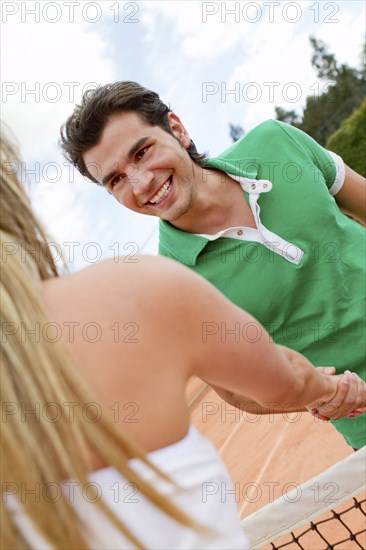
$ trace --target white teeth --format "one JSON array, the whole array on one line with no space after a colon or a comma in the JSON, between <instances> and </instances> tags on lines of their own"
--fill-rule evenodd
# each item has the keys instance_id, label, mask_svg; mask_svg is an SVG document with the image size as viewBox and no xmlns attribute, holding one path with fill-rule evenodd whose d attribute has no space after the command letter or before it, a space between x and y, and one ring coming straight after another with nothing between
<instances>
[{"instance_id":1,"label":"white teeth","mask_svg":"<svg viewBox=\"0 0 366 550\"><path fill-rule=\"evenodd\" d=\"M162 187L160 190L149 202L153 204L156 204L165 198L168 194L170 190L171 186L170 178Z\"/></svg>"}]
</instances>

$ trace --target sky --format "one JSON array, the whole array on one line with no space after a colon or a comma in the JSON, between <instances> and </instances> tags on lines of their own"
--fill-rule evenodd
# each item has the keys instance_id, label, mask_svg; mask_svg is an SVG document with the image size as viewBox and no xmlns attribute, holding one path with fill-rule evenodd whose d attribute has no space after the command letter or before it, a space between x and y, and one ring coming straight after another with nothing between
<instances>
[{"instance_id":1,"label":"sky","mask_svg":"<svg viewBox=\"0 0 366 550\"><path fill-rule=\"evenodd\" d=\"M264 120L275 117L275 106L301 113L308 95L321 93L328 83L319 80L311 64L311 49L309 39L311 35L324 42L340 63L360 66L365 30L365 4L364 0L335 2L307 0L293 2L282 0L207 2L191 0L135 1L9 1L1 0L1 118L12 133L12 139L17 143L24 163L21 178L31 196L32 203L72 271L107 258L123 256L126 262L133 261L138 253L156 254L158 242L158 219L130 212L113 200L107 192L83 178L64 159L58 145L60 127L71 113L86 89L120 80L134 80L158 92L160 96L181 118L200 152L207 151L212 157L230 145L229 123L240 124L246 132Z\"/></svg>"}]
</instances>

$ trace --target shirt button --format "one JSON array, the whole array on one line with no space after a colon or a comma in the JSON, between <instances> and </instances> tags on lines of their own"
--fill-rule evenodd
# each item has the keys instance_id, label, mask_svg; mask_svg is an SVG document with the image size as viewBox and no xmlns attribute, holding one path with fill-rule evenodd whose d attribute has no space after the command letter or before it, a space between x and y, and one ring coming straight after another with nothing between
<instances>
[{"instance_id":1,"label":"shirt button","mask_svg":"<svg viewBox=\"0 0 366 550\"><path fill-rule=\"evenodd\" d=\"M263 186L264 189L267 189L268 188L268 184L264 183Z\"/></svg>"},{"instance_id":2,"label":"shirt button","mask_svg":"<svg viewBox=\"0 0 366 550\"><path fill-rule=\"evenodd\" d=\"M241 229L237 231L237 235L239 236L243 235L243 229L242 231Z\"/></svg>"},{"instance_id":3,"label":"shirt button","mask_svg":"<svg viewBox=\"0 0 366 550\"><path fill-rule=\"evenodd\" d=\"M256 189L256 184L252 183L254 184L251 184L251 187L253 190Z\"/></svg>"}]
</instances>

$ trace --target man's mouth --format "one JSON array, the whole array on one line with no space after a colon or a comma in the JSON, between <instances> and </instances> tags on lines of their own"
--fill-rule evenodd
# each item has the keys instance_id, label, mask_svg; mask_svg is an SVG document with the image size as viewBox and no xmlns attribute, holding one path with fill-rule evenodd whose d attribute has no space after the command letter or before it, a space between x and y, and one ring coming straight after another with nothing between
<instances>
[{"instance_id":1,"label":"man's mouth","mask_svg":"<svg viewBox=\"0 0 366 550\"><path fill-rule=\"evenodd\" d=\"M172 176L170 176L170 177L159 190L148 202L147 200L148 203L156 205L163 201L168 195L171 189L172 185Z\"/></svg>"}]
</instances>

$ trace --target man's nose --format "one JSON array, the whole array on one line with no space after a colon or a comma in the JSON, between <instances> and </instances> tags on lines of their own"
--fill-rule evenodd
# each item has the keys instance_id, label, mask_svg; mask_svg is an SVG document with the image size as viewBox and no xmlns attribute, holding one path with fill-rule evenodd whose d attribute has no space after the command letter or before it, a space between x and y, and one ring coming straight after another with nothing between
<instances>
[{"instance_id":1,"label":"man's nose","mask_svg":"<svg viewBox=\"0 0 366 550\"><path fill-rule=\"evenodd\" d=\"M152 171L143 169L136 169L133 174L129 177L129 182L131 186L133 192L136 197L147 194L151 191L153 186L154 174Z\"/></svg>"}]
</instances>

